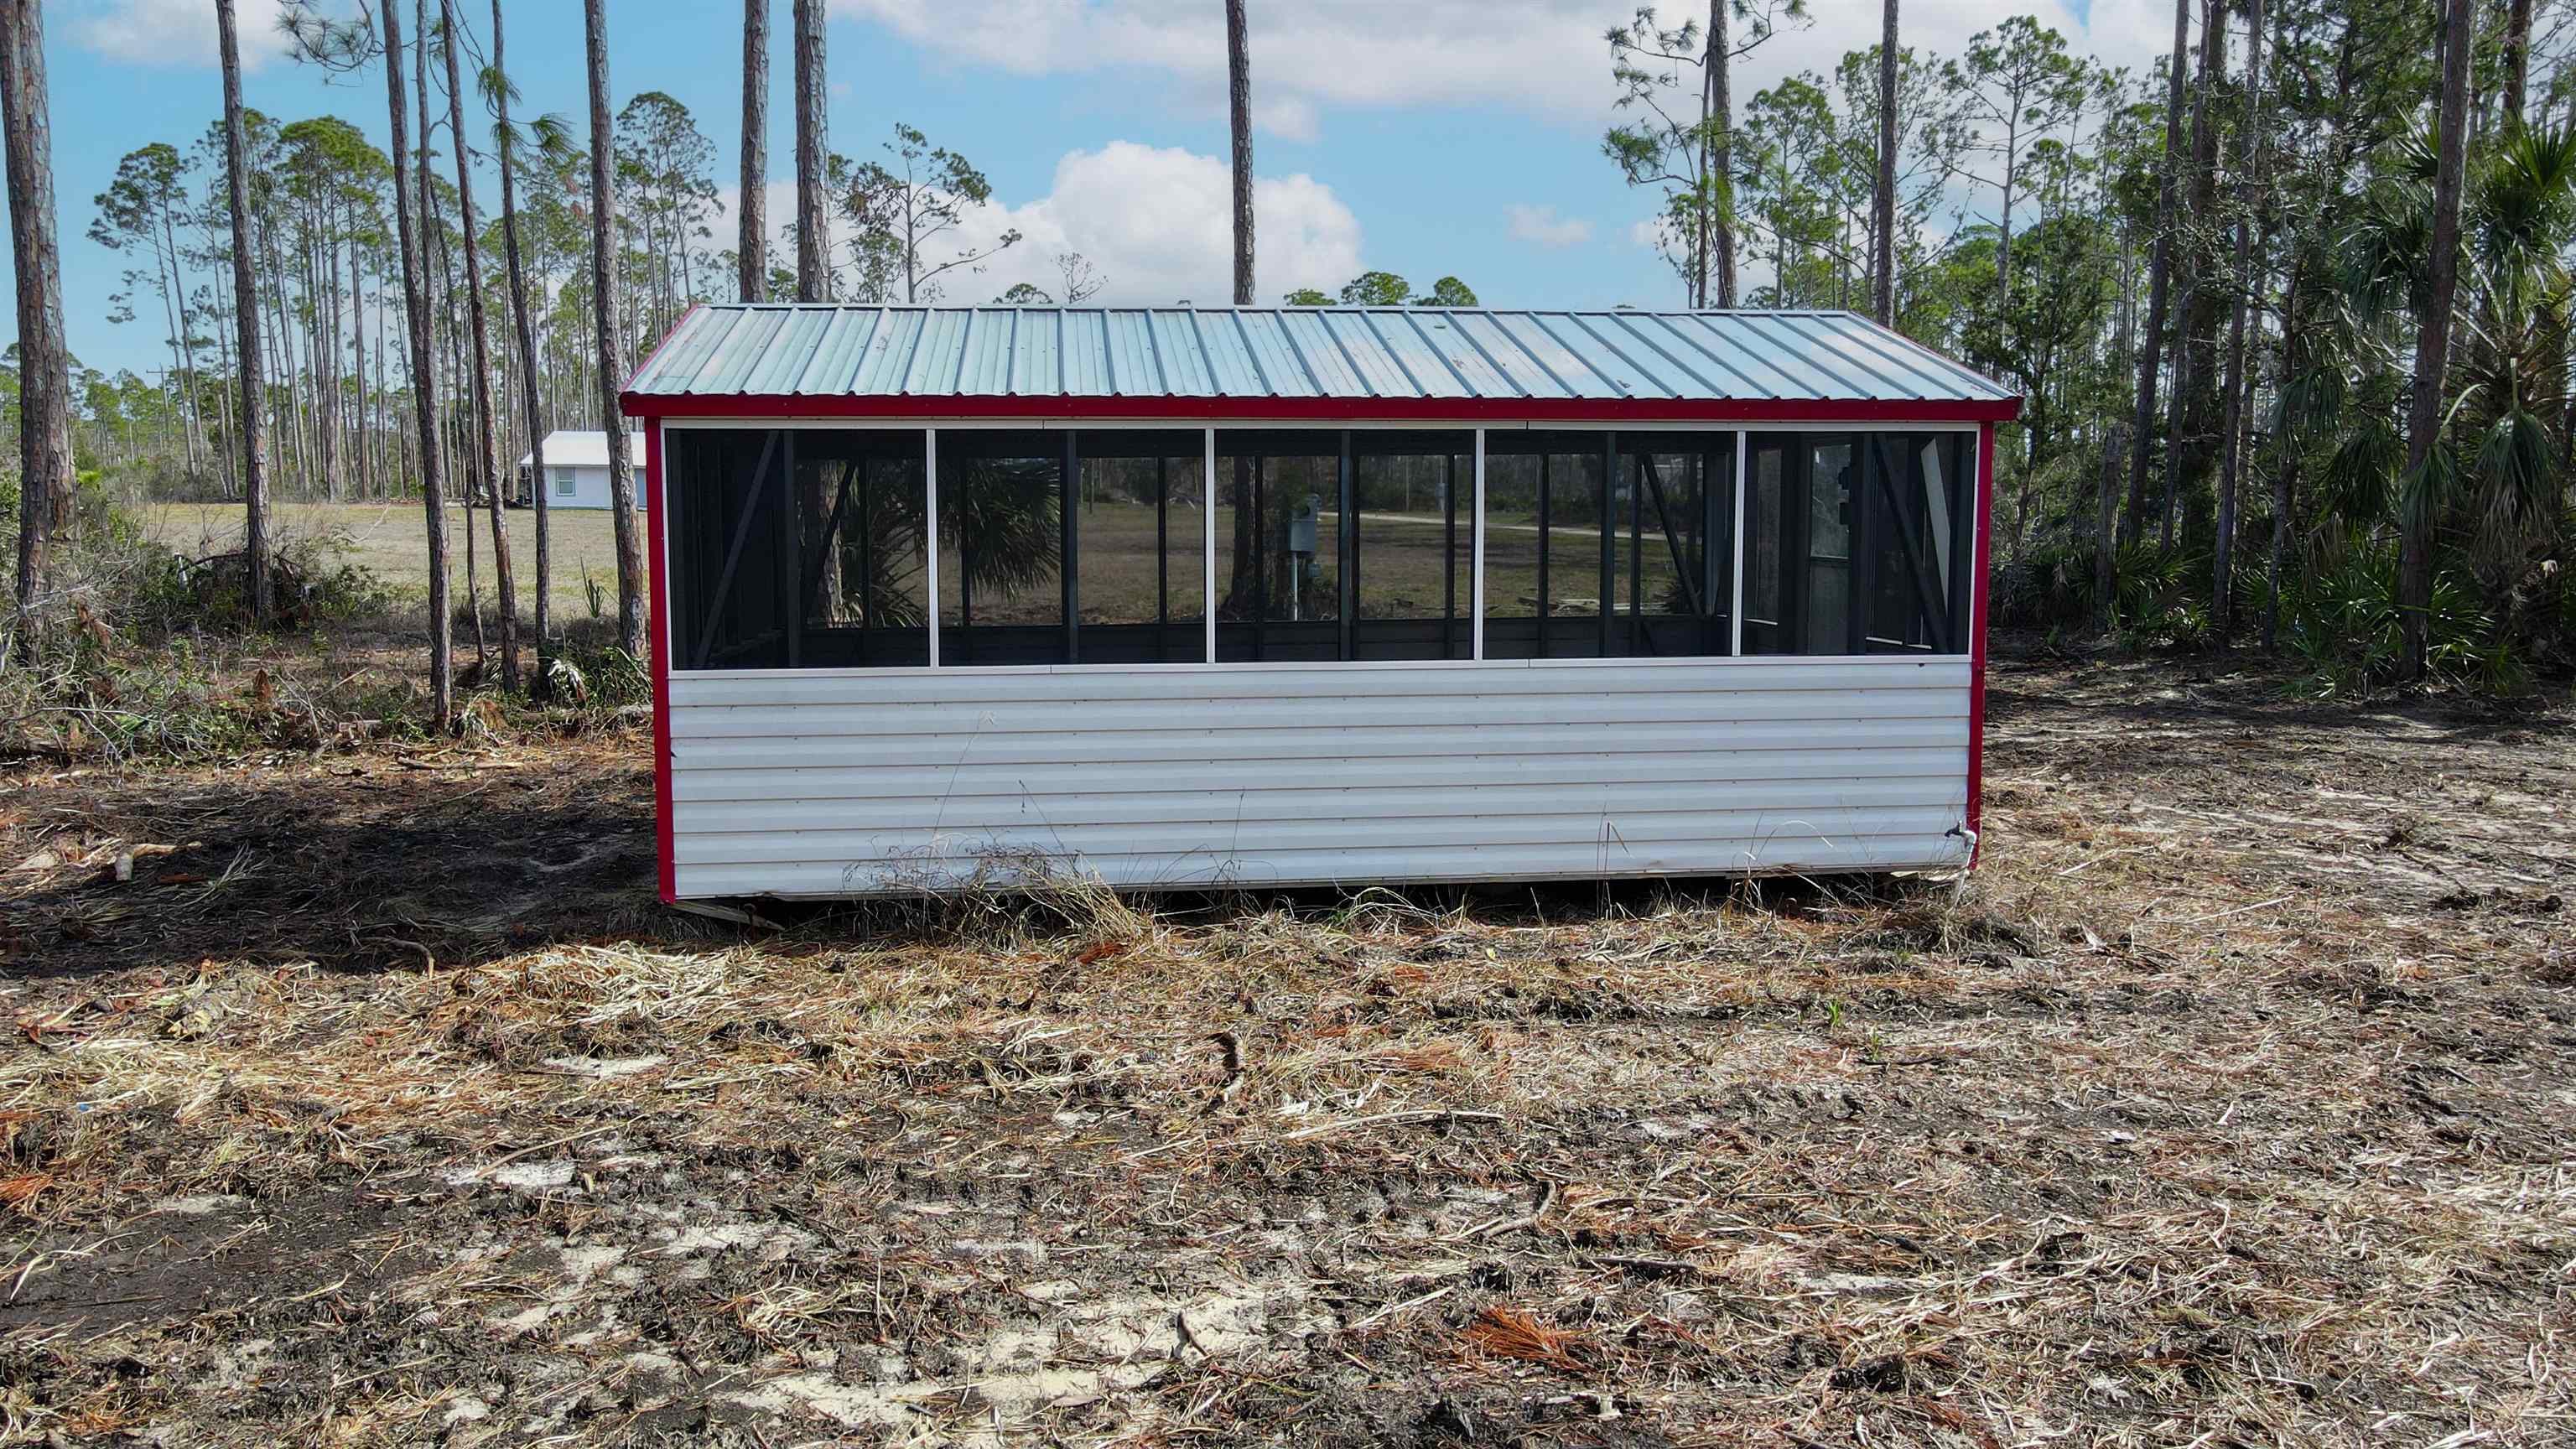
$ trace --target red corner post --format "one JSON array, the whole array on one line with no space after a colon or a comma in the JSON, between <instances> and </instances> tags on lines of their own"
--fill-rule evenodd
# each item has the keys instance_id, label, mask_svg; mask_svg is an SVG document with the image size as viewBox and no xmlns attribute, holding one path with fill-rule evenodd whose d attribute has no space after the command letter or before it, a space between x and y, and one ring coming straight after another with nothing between
<instances>
[{"instance_id":1,"label":"red corner post","mask_svg":"<svg viewBox=\"0 0 2576 1449\"><path fill-rule=\"evenodd\" d=\"M645 418L645 484L650 614L649 625L653 711L658 895L666 903L676 903L676 869L674 841L669 614L665 524L668 500L663 485L663 424L657 416Z\"/></svg>"},{"instance_id":2,"label":"red corner post","mask_svg":"<svg viewBox=\"0 0 2576 1449\"><path fill-rule=\"evenodd\" d=\"M1966 820L1973 842L1969 865L1973 868L1982 852L1982 771L1985 727L1991 549L1990 542L1994 484L1995 423L1981 423L1978 437L1976 534L1971 632L1971 666L1970 729L1966 781Z\"/></svg>"}]
</instances>

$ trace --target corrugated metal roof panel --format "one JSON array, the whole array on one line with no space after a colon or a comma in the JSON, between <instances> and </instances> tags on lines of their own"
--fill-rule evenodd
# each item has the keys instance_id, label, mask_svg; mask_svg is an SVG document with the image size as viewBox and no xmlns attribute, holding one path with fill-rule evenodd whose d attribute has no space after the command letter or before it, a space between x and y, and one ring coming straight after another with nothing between
<instances>
[{"instance_id":1,"label":"corrugated metal roof panel","mask_svg":"<svg viewBox=\"0 0 2576 1449\"><path fill-rule=\"evenodd\" d=\"M1190 311L1159 308L1148 315L1154 344L1164 373L1166 390L1173 395L1207 396L1216 392L1208 358L1203 354Z\"/></svg>"},{"instance_id":2,"label":"corrugated metal roof panel","mask_svg":"<svg viewBox=\"0 0 2576 1449\"><path fill-rule=\"evenodd\" d=\"M629 388L641 392L687 393L689 381L719 337L733 325L736 315L693 306L660 347L646 359Z\"/></svg>"},{"instance_id":3,"label":"corrugated metal roof panel","mask_svg":"<svg viewBox=\"0 0 2576 1449\"><path fill-rule=\"evenodd\" d=\"M1140 396L1168 395L1146 314L1141 311L1104 311L1103 325L1113 369L1114 382L1113 391L1121 395Z\"/></svg>"},{"instance_id":4,"label":"corrugated metal roof panel","mask_svg":"<svg viewBox=\"0 0 2576 1449\"><path fill-rule=\"evenodd\" d=\"M1095 396L1113 393L1113 371L1102 313L1096 310L1068 310L1059 312L1061 389L1065 395Z\"/></svg>"},{"instance_id":5,"label":"corrugated metal roof panel","mask_svg":"<svg viewBox=\"0 0 2576 1449\"><path fill-rule=\"evenodd\" d=\"M1318 312L1317 316L1358 377L1369 396L1418 398L1429 391L1401 358L1395 355L1368 310Z\"/></svg>"},{"instance_id":6,"label":"corrugated metal roof panel","mask_svg":"<svg viewBox=\"0 0 2576 1449\"><path fill-rule=\"evenodd\" d=\"M834 308L831 323L794 387L800 395L833 395L849 393L869 337L881 315L872 311Z\"/></svg>"},{"instance_id":7,"label":"corrugated metal roof panel","mask_svg":"<svg viewBox=\"0 0 2576 1449\"><path fill-rule=\"evenodd\" d=\"M1316 375L1310 371L1286 334L1284 316L1277 312L1237 311L1231 314L1263 382L1261 391L1250 396L1313 397L1324 393Z\"/></svg>"},{"instance_id":8,"label":"corrugated metal roof panel","mask_svg":"<svg viewBox=\"0 0 2576 1449\"><path fill-rule=\"evenodd\" d=\"M1022 319L1018 308L981 309L969 314L971 322L961 359L955 391L965 395L998 395L1008 393L1016 330Z\"/></svg>"},{"instance_id":9,"label":"corrugated metal roof panel","mask_svg":"<svg viewBox=\"0 0 2576 1449\"><path fill-rule=\"evenodd\" d=\"M998 308L719 304L695 307L627 384L637 397L1317 398L1419 402L1601 399L1646 402L1999 403L2014 395L1959 363L1853 314L1840 312L1580 311L1408 308Z\"/></svg>"},{"instance_id":10,"label":"corrugated metal roof panel","mask_svg":"<svg viewBox=\"0 0 2576 1449\"><path fill-rule=\"evenodd\" d=\"M1461 329L1458 318L1446 312L1410 312L1403 315L1404 322L1420 339L1423 347L1440 361L1458 389L1449 395L1476 397L1514 397L1523 392Z\"/></svg>"},{"instance_id":11,"label":"corrugated metal roof panel","mask_svg":"<svg viewBox=\"0 0 2576 1449\"><path fill-rule=\"evenodd\" d=\"M701 367L692 389L696 391L730 394L743 393L752 372L764 356L769 343L784 326L791 312L766 309L741 315L717 342Z\"/></svg>"},{"instance_id":12,"label":"corrugated metal roof panel","mask_svg":"<svg viewBox=\"0 0 2576 1449\"><path fill-rule=\"evenodd\" d=\"M757 394L779 394L796 392L796 382L815 353L822 337L837 313L818 310L790 311L770 342L748 358L742 391Z\"/></svg>"},{"instance_id":13,"label":"corrugated metal roof panel","mask_svg":"<svg viewBox=\"0 0 2576 1449\"><path fill-rule=\"evenodd\" d=\"M855 395L891 395L901 392L901 383L911 361L914 346L927 320L927 314L914 309L883 309L866 346L850 390Z\"/></svg>"},{"instance_id":14,"label":"corrugated metal roof panel","mask_svg":"<svg viewBox=\"0 0 2576 1449\"><path fill-rule=\"evenodd\" d=\"M1606 399L1623 397L1628 394L1609 374L1570 348L1544 324L1536 313L1499 314L1495 319L1509 339L1549 375L1567 397Z\"/></svg>"},{"instance_id":15,"label":"corrugated metal roof panel","mask_svg":"<svg viewBox=\"0 0 2576 1449\"><path fill-rule=\"evenodd\" d=\"M1061 328L1058 316L1046 311L1024 309L1015 333L1009 391L1016 395L1044 396L1062 394L1060 345Z\"/></svg>"},{"instance_id":16,"label":"corrugated metal roof panel","mask_svg":"<svg viewBox=\"0 0 2576 1449\"><path fill-rule=\"evenodd\" d=\"M1746 326L1711 331L1781 379L1781 397L1813 396L1838 387L1835 374L1807 357L1802 349L1767 325L1767 319L1748 319ZM1845 386L1840 390L1863 391L1865 396L1880 396L1875 388L1862 389Z\"/></svg>"},{"instance_id":17,"label":"corrugated metal roof panel","mask_svg":"<svg viewBox=\"0 0 2576 1449\"><path fill-rule=\"evenodd\" d=\"M935 309L926 314L923 328L899 387L900 393L919 396L956 395L958 374L965 355L966 336L974 314L970 310Z\"/></svg>"},{"instance_id":18,"label":"corrugated metal roof panel","mask_svg":"<svg viewBox=\"0 0 2576 1449\"><path fill-rule=\"evenodd\" d=\"M1380 395L1368 385L1329 330L1318 309L1293 309L1279 313L1280 333L1324 396L1340 398L1360 398Z\"/></svg>"}]
</instances>

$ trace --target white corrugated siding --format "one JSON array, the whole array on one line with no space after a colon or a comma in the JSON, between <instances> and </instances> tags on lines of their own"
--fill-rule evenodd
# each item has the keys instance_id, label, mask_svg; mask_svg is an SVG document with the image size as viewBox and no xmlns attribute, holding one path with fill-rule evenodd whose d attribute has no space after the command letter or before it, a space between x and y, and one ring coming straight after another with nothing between
<instances>
[{"instance_id":1,"label":"white corrugated siding","mask_svg":"<svg viewBox=\"0 0 2576 1449\"><path fill-rule=\"evenodd\" d=\"M675 880L680 897L858 895L1011 875L1039 858L1052 870L1095 873L1114 885L1302 884L1934 868L1963 861L1970 670L1965 660L1725 659L679 674L671 678Z\"/></svg>"}]
</instances>

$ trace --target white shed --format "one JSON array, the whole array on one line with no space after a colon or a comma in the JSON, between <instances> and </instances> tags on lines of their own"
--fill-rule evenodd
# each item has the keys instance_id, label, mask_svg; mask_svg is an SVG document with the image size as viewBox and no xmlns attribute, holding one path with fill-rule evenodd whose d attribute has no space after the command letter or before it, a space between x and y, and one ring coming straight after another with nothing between
<instances>
[{"instance_id":1,"label":"white shed","mask_svg":"<svg viewBox=\"0 0 2576 1449\"><path fill-rule=\"evenodd\" d=\"M629 381L623 406L646 425L661 895L667 900L859 896L1077 873L1126 889L1958 869L1975 855L1983 716L1985 565L1994 431L2020 400L1961 365L1850 313L742 305L694 310Z\"/></svg>"},{"instance_id":2,"label":"white shed","mask_svg":"<svg viewBox=\"0 0 2576 1449\"><path fill-rule=\"evenodd\" d=\"M543 446L545 473L542 483L550 508L603 509L610 508L608 434L603 430L558 430L548 434ZM641 469L643 457L640 435L629 435L629 466ZM537 456L533 451L518 461L520 477L527 479ZM648 489L638 487L638 507L649 507Z\"/></svg>"}]
</instances>

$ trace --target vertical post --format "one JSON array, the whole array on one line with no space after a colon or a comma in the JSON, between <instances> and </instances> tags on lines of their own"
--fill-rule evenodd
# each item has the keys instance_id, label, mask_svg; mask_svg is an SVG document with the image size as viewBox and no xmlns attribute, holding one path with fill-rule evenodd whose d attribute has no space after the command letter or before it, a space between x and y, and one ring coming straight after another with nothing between
<instances>
[{"instance_id":1,"label":"vertical post","mask_svg":"<svg viewBox=\"0 0 2576 1449\"><path fill-rule=\"evenodd\" d=\"M1721 542L1726 525L1726 501L1719 493L1720 464L1716 450L1704 446L1696 458L1701 480L1700 516L1699 523L1702 615L1695 632L1698 643L1694 652L1703 655L1715 652L1712 640L1714 619L1722 603L1718 590L1723 579Z\"/></svg>"},{"instance_id":2,"label":"vertical post","mask_svg":"<svg viewBox=\"0 0 2576 1449\"><path fill-rule=\"evenodd\" d=\"M940 563L938 531L937 432L936 428L924 428L924 562L927 665L935 669L941 665L939 573Z\"/></svg>"},{"instance_id":3,"label":"vertical post","mask_svg":"<svg viewBox=\"0 0 2576 1449\"><path fill-rule=\"evenodd\" d=\"M1869 524L1869 470L1875 450L1869 447L1871 434L1853 434L1851 445L1849 508L1852 514L1847 532L1850 559L1847 569L1850 598L1846 626L1846 652L1855 655L1867 653L1868 603L1875 580L1875 563L1871 556L1871 530Z\"/></svg>"},{"instance_id":4,"label":"vertical post","mask_svg":"<svg viewBox=\"0 0 2576 1449\"><path fill-rule=\"evenodd\" d=\"M648 555L653 625L649 638L653 687L654 771L656 786L657 882L659 897L666 903L677 901L674 816L671 666L677 638L676 609L672 606L674 575L669 556L668 492L663 486L665 441L660 417L649 417L644 420L645 486L651 504L644 518L650 545Z\"/></svg>"},{"instance_id":5,"label":"vertical post","mask_svg":"<svg viewBox=\"0 0 2576 1449\"><path fill-rule=\"evenodd\" d=\"M1352 435L1348 429L1339 432L1338 468L1339 514L1337 548L1340 564L1337 584L1338 656L1343 662L1355 659L1355 619L1358 609L1359 581L1358 525Z\"/></svg>"},{"instance_id":6,"label":"vertical post","mask_svg":"<svg viewBox=\"0 0 2576 1449\"><path fill-rule=\"evenodd\" d=\"M1168 530L1169 476L1168 458L1158 454L1156 461L1156 511L1158 656L1163 652L1160 646L1161 632L1169 627Z\"/></svg>"},{"instance_id":7,"label":"vertical post","mask_svg":"<svg viewBox=\"0 0 2576 1449\"><path fill-rule=\"evenodd\" d=\"M679 620L694 605L678 564L678 553L685 545L675 540L683 536L678 528L648 528L649 561L668 575L657 582L652 604L652 637L670 659L677 659L677 643L681 637ZM665 453L671 442L663 435L659 419L650 419L645 426L647 470L645 483L654 509L666 507L679 490L664 487ZM538 493L547 487L541 475L532 480ZM688 549L694 555L704 553L703 546Z\"/></svg>"},{"instance_id":8,"label":"vertical post","mask_svg":"<svg viewBox=\"0 0 2576 1449\"><path fill-rule=\"evenodd\" d=\"M1552 454L1542 451L1539 456L1537 515L1538 543L1536 630L1534 657L1544 658L1550 656L1551 612L1550 560L1552 552Z\"/></svg>"},{"instance_id":9,"label":"vertical post","mask_svg":"<svg viewBox=\"0 0 2576 1449\"><path fill-rule=\"evenodd\" d=\"M1442 637L1443 658L1454 657L1456 610L1456 526L1457 512L1455 452L1444 456L1445 469L1443 486L1444 546L1443 568L1444 606Z\"/></svg>"},{"instance_id":10,"label":"vertical post","mask_svg":"<svg viewBox=\"0 0 2576 1449\"><path fill-rule=\"evenodd\" d=\"M1646 646L1643 617L1643 504L1646 470L1650 465L1645 455L1640 454L1631 473L1631 537L1629 554L1630 656L1641 656L1650 652Z\"/></svg>"},{"instance_id":11,"label":"vertical post","mask_svg":"<svg viewBox=\"0 0 2576 1449\"><path fill-rule=\"evenodd\" d=\"M1266 526L1267 457L1257 454L1253 460L1250 495L1252 542L1250 557L1254 567L1254 582L1250 657L1254 660L1262 659L1266 620L1271 604L1269 593L1272 544ZM1244 519L1237 518L1237 529L1244 527Z\"/></svg>"},{"instance_id":12,"label":"vertical post","mask_svg":"<svg viewBox=\"0 0 2576 1449\"><path fill-rule=\"evenodd\" d=\"M1972 570L1973 592L1968 623L1971 655L1970 726L1966 787L1966 823L1971 838L1969 865L1975 864L1982 819L1982 759L1986 698L1987 625L1995 424L1981 423L1977 439L1977 459L1973 480L1975 499L1974 549L1967 566Z\"/></svg>"},{"instance_id":13,"label":"vertical post","mask_svg":"<svg viewBox=\"0 0 2576 1449\"><path fill-rule=\"evenodd\" d=\"M1486 612L1485 552L1486 538L1486 472L1485 429L1476 429L1474 435L1473 484L1473 512L1471 518L1472 573L1471 578L1471 657L1478 661L1484 660L1484 624Z\"/></svg>"},{"instance_id":14,"label":"vertical post","mask_svg":"<svg viewBox=\"0 0 2576 1449\"><path fill-rule=\"evenodd\" d=\"M1079 597L1078 574L1079 553L1077 491L1080 474L1077 450L1077 434L1069 429L1064 432L1060 466L1059 507L1061 528L1060 575L1066 662L1079 663Z\"/></svg>"},{"instance_id":15,"label":"vertical post","mask_svg":"<svg viewBox=\"0 0 2576 1449\"><path fill-rule=\"evenodd\" d=\"M1748 434L1740 429L1736 434L1732 545L1731 656L1740 657L1744 654L1744 608L1747 549L1745 533L1746 497L1749 490Z\"/></svg>"},{"instance_id":16,"label":"vertical post","mask_svg":"<svg viewBox=\"0 0 2576 1449\"><path fill-rule=\"evenodd\" d=\"M1613 486L1617 463L1617 433L1605 431L1599 476L1596 516L1596 531L1598 542L1598 595L1596 611L1598 626L1598 652L1603 657L1613 657L1616 522L1613 510Z\"/></svg>"},{"instance_id":17,"label":"vertical post","mask_svg":"<svg viewBox=\"0 0 2576 1449\"><path fill-rule=\"evenodd\" d=\"M1217 658L1217 600L1215 592L1215 501L1217 485L1214 428L1207 428L1203 434L1203 488L1201 508L1203 523L1203 546L1202 557L1203 579L1202 611L1204 630L1204 663L1214 664ZM1241 527L1242 520L1238 519L1235 526Z\"/></svg>"},{"instance_id":18,"label":"vertical post","mask_svg":"<svg viewBox=\"0 0 2576 1449\"><path fill-rule=\"evenodd\" d=\"M803 521L799 511L800 493L797 476L797 429L781 429L781 514L785 545L779 553L787 609L782 623L785 636L787 666L794 669L802 665L802 628L806 605L802 545L801 540Z\"/></svg>"}]
</instances>

